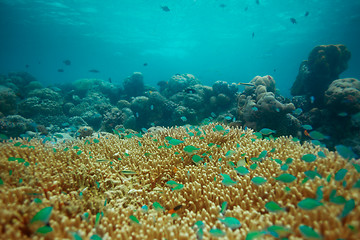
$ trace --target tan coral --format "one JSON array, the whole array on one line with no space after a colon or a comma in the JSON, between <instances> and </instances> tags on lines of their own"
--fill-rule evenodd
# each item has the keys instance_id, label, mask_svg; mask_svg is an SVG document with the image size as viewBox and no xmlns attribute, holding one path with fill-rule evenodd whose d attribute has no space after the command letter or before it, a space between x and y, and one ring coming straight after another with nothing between
<instances>
[{"instance_id":1,"label":"tan coral","mask_svg":"<svg viewBox=\"0 0 360 240\"><path fill-rule=\"evenodd\" d=\"M216 226L226 233L227 239L244 239L250 231L261 230L275 224L291 228L290 239L303 239L298 226L305 224L315 229L326 239L358 239L360 209L358 205L360 198L359 189L351 188L359 178L359 174L349 162L341 158L338 154L308 143L300 144L287 137L280 137L275 140L255 140L252 130L232 129L216 130L214 124L197 127L158 128L154 131L139 137L123 138L110 134L96 138L88 137L84 139L56 145L44 144L35 139L28 142L24 140L16 140L0 144L0 176L4 183L0 188L0 235L5 239L41 239L41 235L35 232L38 226L29 223L36 213L45 207L54 206L49 223L53 231L45 235L45 239L64 238L72 238L71 233L75 232L85 240L96 234L104 239L196 239L195 221L204 221L204 239L212 239L209 230ZM269 151L266 159L258 163L257 168L244 176L239 175L229 164L231 160L235 165L239 159L256 157L264 150ZM347 200L354 199L356 206L342 221L338 217L344 206L329 203L329 195L333 189ZM307 197L315 198L318 186L323 186L324 205L308 212L298 208L297 203ZM286 184L273 179L283 173L275 159L284 161L288 158L294 159L287 172L297 177L294 182ZM220 222L220 205L225 201L229 202L224 216L237 218L242 224L241 228L232 230ZM325 178L330 174L334 175L342 167L349 171L345 177L348 186L343 187L341 182L332 180L328 183ZM185 145L192 145L201 149L195 153L203 157L203 162L196 165L192 162L191 155L183 151ZM309 163L300 160L302 156L309 153L316 154L321 150L328 156ZM274 201L287 210L285 212L269 213L264 206L268 201ZM324 177L302 182L305 177L304 171L316 169ZM221 174L228 174L237 184L228 187L223 184ZM257 175L267 179L266 183L260 186L254 185L250 180ZM184 185L183 189L174 191L165 183L170 180ZM181 217L174 219L168 211L178 205L183 205L176 213ZM185 142L177 145L170 145L168 136ZM158 212L151 206L156 201L166 209ZM21 158L30 165L25 166L23 162L8 161L9 157ZM139 220L140 225L133 223L129 218L132 214ZM147 205L150 209L146 213L141 210L142 205ZM230 158L225 156L229 150L236 151ZM97 213L101 218L99 224L94 226ZM42 203L38 204L34 202L35 197L42 199ZM28 146L13 146L17 141ZM88 221L83 217L85 212L89 214ZM290 192L283 191L285 186L290 187ZM352 226L356 230L351 230L348 225ZM8 170L12 170L11 177Z\"/></svg>"}]
</instances>

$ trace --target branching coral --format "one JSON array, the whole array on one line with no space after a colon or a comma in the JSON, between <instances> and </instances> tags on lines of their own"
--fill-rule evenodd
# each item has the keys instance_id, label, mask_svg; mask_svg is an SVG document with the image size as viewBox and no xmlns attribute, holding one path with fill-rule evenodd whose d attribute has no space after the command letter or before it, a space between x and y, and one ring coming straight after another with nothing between
<instances>
[{"instance_id":1,"label":"branching coral","mask_svg":"<svg viewBox=\"0 0 360 240\"><path fill-rule=\"evenodd\" d=\"M131 133L122 138L111 134L54 145L33 139L29 142L22 140L12 140L1 144L0 158L1 178L0 212L1 216L0 233L4 239L38 239L45 235L45 239L71 238L76 234L84 239L96 235L104 239L196 239L197 235L209 240L219 229L230 239L244 239L249 234L280 234L291 239L305 238L301 230L303 225L309 226L326 239L358 239L360 227L359 216L359 165L353 160L346 160L337 153L308 143L302 145L288 137L280 137L276 139L257 139L251 130L229 129L222 125L211 124L200 127L183 127L158 129L143 135ZM51 214L36 225L33 219L40 210L52 206ZM317 199L319 206L312 210L306 210L299 203L308 198ZM283 232L259 232L274 225L280 225L290 230ZM280 212L273 212L267 204L273 201L281 206ZM233 217L242 223L231 226L223 217ZM39 233L39 227L50 225L49 233ZM267 181L261 185L254 184L257 175ZM239 175L239 163L250 172ZM344 212L353 202L356 206L348 212ZM219 209L223 202L227 202L227 208ZM230 178L234 183L229 185L224 178ZM292 174L289 181L283 173ZM347 202L334 203L335 199Z\"/></svg>"}]
</instances>

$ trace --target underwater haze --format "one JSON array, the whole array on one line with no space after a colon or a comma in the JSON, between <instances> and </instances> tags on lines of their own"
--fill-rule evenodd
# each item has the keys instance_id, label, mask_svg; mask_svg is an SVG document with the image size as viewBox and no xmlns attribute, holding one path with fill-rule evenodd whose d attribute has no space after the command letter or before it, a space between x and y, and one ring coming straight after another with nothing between
<instances>
[{"instance_id":1,"label":"underwater haze","mask_svg":"<svg viewBox=\"0 0 360 240\"><path fill-rule=\"evenodd\" d=\"M60 1L38 0L0 0L0 22L1 26L0 51L0 74L6 74L11 71L27 71L46 86L61 82L71 82L80 78L91 78L112 79L112 83L121 83L123 79L135 72L143 72L145 84L155 86L158 81L167 81L173 74L192 73L205 85L211 85L218 80L230 82L248 82L257 75L272 75L283 95L290 96L289 90L296 77L301 60L307 59L308 54L314 46L324 44L345 44L352 54L348 69L340 77L360 77L360 52L359 45L360 1L346 0L303 0L299 1L265 0L181 0L155 0L151 1L139 0L66 0ZM64 64L63 60L71 60L71 65Z\"/></svg>"}]
</instances>

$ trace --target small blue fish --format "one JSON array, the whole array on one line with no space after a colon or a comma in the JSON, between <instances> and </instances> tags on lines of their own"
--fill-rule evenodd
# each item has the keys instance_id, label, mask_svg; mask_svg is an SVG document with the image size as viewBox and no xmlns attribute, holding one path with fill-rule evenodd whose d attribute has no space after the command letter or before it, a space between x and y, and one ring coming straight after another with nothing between
<instances>
[{"instance_id":1,"label":"small blue fish","mask_svg":"<svg viewBox=\"0 0 360 240\"><path fill-rule=\"evenodd\" d=\"M337 114L338 116L343 117L349 116L347 115L349 114L345 112L341 112Z\"/></svg>"},{"instance_id":2,"label":"small blue fish","mask_svg":"<svg viewBox=\"0 0 360 240\"><path fill-rule=\"evenodd\" d=\"M310 99L311 104L313 104L315 100L315 97L313 96L311 96Z\"/></svg>"},{"instance_id":3,"label":"small blue fish","mask_svg":"<svg viewBox=\"0 0 360 240\"><path fill-rule=\"evenodd\" d=\"M302 127L306 130L312 130L313 129L311 125L302 125Z\"/></svg>"},{"instance_id":4,"label":"small blue fish","mask_svg":"<svg viewBox=\"0 0 360 240\"><path fill-rule=\"evenodd\" d=\"M254 106L255 107L250 108L254 111L258 111L258 108Z\"/></svg>"},{"instance_id":5,"label":"small blue fish","mask_svg":"<svg viewBox=\"0 0 360 240\"><path fill-rule=\"evenodd\" d=\"M232 119L232 117L228 116L227 117L226 115L225 120L231 121Z\"/></svg>"},{"instance_id":6,"label":"small blue fish","mask_svg":"<svg viewBox=\"0 0 360 240\"><path fill-rule=\"evenodd\" d=\"M184 116L182 116L181 119L184 123L185 122L187 121L187 118Z\"/></svg>"},{"instance_id":7,"label":"small blue fish","mask_svg":"<svg viewBox=\"0 0 360 240\"><path fill-rule=\"evenodd\" d=\"M356 157L355 153L351 150L352 149L343 145L338 145L336 146L335 147L335 148L340 156L347 160L351 160L351 159Z\"/></svg>"},{"instance_id":8,"label":"small blue fish","mask_svg":"<svg viewBox=\"0 0 360 240\"><path fill-rule=\"evenodd\" d=\"M150 110L153 110L154 109L154 105L151 105L150 108Z\"/></svg>"},{"instance_id":9,"label":"small blue fish","mask_svg":"<svg viewBox=\"0 0 360 240\"><path fill-rule=\"evenodd\" d=\"M330 137L323 135L325 134L323 134L319 132L314 130L315 131L311 131L309 134L309 136L313 139L322 141L321 140L327 139Z\"/></svg>"},{"instance_id":10,"label":"small blue fish","mask_svg":"<svg viewBox=\"0 0 360 240\"><path fill-rule=\"evenodd\" d=\"M241 224L239 220L233 217L226 217L223 219L219 219L224 225L232 229L233 230L241 227Z\"/></svg>"},{"instance_id":11,"label":"small blue fish","mask_svg":"<svg viewBox=\"0 0 360 240\"><path fill-rule=\"evenodd\" d=\"M226 174L219 174L223 177L222 184L224 184L226 186L231 186L236 184L238 182L233 180L232 180L230 176Z\"/></svg>"},{"instance_id":12,"label":"small blue fish","mask_svg":"<svg viewBox=\"0 0 360 240\"><path fill-rule=\"evenodd\" d=\"M139 113L137 111L135 114L136 118L139 118Z\"/></svg>"},{"instance_id":13,"label":"small blue fish","mask_svg":"<svg viewBox=\"0 0 360 240\"><path fill-rule=\"evenodd\" d=\"M276 132L276 130L273 130L268 128L264 128L259 131L262 135L266 135L275 134Z\"/></svg>"},{"instance_id":14,"label":"small blue fish","mask_svg":"<svg viewBox=\"0 0 360 240\"><path fill-rule=\"evenodd\" d=\"M293 112L295 115L299 115L304 111L300 108L295 109Z\"/></svg>"}]
</instances>

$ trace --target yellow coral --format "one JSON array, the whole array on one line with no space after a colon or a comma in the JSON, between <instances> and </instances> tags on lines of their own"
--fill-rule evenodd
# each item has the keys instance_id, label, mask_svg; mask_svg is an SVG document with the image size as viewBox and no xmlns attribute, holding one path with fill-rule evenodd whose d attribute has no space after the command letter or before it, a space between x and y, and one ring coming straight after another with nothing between
<instances>
[{"instance_id":1,"label":"yellow coral","mask_svg":"<svg viewBox=\"0 0 360 240\"><path fill-rule=\"evenodd\" d=\"M45 235L45 239L64 238L71 238L74 232L86 240L95 234L105 239L196 239L198 228L193 227L196 221L202 221L205 240L212 238L209 232L213 227L218 228L225 232L228 239L244 239L250 231L262 230L275 224L289 227L291 231L288 237L295 239L303 238L298 227L303 224L311 227L326 239L359 239L360 224L359 220L360 208L356 207L343 219L337 218L344 206L328 202L331 192L335 188L338 196L342 196L347 200L354 199L357 207L360 200L359 189L351 188L359 178L359 174L351 163L341 158L338 154L308 143L301 144L287 137L281 137L274 140L257 139L252 131L211 124L199 127L158 128L142 136L133 134L122 139L115 135L108 134L95 139L90 137L72 142L54 145L33 139L29 142L22 140L15 140L0 144L0 176L3 183L0 187L0 229L1 237L5 239L40 239L41 235L30 221L38 211L46 207L53 206L49 224L53 230ZM323 205L311 211L301 210L297 205L304 198L315 198L318 186L323 186ZM243 224L240 228L233 230L225 226L220 220L220 206L225 201L229 204L224 216L237 218ZM245 157L250 160L250 165L256 163L258 167L244 176L237 174L232 165ZM285 183L273 179L284 172L278 164L280 159L283 163L289 158L294 159L286 172L296 177L295 182ZM270 201L274 201L287 210L282 212L272 213L265 208L265 204ZM323 158L318 157L314 162L306 162L301 159L304 154L316 154L322 150L327 156ZM341 181L334 181L334 174L341 168L349 170L344 179L348 185L343 186ZM303 184L304 172L316 169L322 178L316 177ZM231 186L223 185L221 174L226 174L237 183ZM173 190L165 183L171 180L185 186L179 190ZM267 182L259 186L252 183L251 179L256 176L266 178ZM179 218L170 215L167 211L180 204L184 205L177 212ZM193 153L183 151L188 144L200 149ZM203 158L202 163L194 164L192 157L195 153ZM157 201L166 211L157 211L151 206ZM268 154L260 161L255 163L257 157L265 150ZM145 212L141 210L142 205L148 205L149 211ZM182 140L173 145L168 142L172 139ZM332 178L328 183L326 178L331 173ZM35 198L41 199L43 203L36 203ZM140 224L134 223L134 219L138 219ZM287 185L290 189L284 190Z\"/></svg>"}]
</instances>

